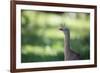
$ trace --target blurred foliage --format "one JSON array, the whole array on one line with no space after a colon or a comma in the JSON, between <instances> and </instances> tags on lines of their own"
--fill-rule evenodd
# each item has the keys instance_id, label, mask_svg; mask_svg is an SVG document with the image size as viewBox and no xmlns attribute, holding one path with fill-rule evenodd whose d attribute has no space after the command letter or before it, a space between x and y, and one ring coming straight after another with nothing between
<instances>
[{"instance_id":1,"label":"blurred foliage","mask_svg":"<svg viewBox=\"0 0 100 73\"><path fill-rule=\"evenodd\" d=\"M21 58L21 62L34 62L51 61L63 61L64 59L64 41L63 43L64 38L64 34L60 31L59 30L60 25L63 23L65 23L66 27L68 27L70 29L71 47L73 50L80 54L83 60L88 59L89 59L90 55L90 48L89 50L90 44L90 15L87 13L64 12L59 12L41 11L36 11L26 10L22 10L21 13L21 51L22 53Z\"/></svg>"}]
</instances>

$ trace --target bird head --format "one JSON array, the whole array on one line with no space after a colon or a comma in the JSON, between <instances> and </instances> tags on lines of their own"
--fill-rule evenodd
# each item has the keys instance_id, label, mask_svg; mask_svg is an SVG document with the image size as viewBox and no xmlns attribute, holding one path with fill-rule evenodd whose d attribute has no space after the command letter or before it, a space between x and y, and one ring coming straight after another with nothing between
<instances>
[{"instance_id":1,"label":"bird head","mask_svg":"<svg viewBox=\"0 0 100 73\"><path fill-rule=\"evenodd\" d=\"M64 25L66 24L61 24L60 28L58 29L60 30L64 32L66 32L70 30Z\"/></svg>"}]
</instances>

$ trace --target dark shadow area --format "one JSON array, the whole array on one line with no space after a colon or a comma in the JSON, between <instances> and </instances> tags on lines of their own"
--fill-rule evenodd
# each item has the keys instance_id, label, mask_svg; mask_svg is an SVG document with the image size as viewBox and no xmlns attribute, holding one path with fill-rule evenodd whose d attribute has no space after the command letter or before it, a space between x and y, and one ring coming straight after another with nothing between
<instances>
[{"instance_id":1,"label":"dark shadow area","mask_svg":"<svg viewBox=\"0 0 100 73\"><path fill-rule=\"evenodd\" d=\"M56 55L47 55L43 56L34 54L25 54L27 55L23 54L22 55L22 60L21 61L26 63L29 62L41 62L54 61L63 61L64 59L64 54L63 53L59 53Z\"/></svg>"}]
</instances>

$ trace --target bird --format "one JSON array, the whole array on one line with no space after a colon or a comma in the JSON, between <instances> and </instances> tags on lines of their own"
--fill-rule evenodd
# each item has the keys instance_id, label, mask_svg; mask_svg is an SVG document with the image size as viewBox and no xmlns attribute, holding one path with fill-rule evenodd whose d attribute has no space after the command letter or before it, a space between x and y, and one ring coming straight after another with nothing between
<instances>
[{"instance_id":1,"label":"bird","mask_svg":"<svg viewBox=\"0 0 100 73\"><path fill-rule=\"evenodd\" d=\"M65 62L67 60L80 60L81 59L80 54L76 53L75 51L70 48L70 31L68 27L65 27L65 24L61 24L60 28L58 29L64 33L64 58Z\"/></svg>"}]
</instances>

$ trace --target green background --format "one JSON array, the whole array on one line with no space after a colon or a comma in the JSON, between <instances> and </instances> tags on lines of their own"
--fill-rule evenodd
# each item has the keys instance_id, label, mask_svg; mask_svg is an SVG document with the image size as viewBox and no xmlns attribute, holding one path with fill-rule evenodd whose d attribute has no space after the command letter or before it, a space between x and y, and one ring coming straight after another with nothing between
<instances>
[{"instance_id":1,"label":"green background","mask_svg":"<svg viewBox=\"0 0 100 73\"><path fill-rule=\"evenodd\" d=\"M70 30L70 35L71 49L72 49L76 52L80 54L83 60L91 58L90 57L90 14L88 13L70 12L59 12L41 11L23 10L21 10L21 62L35 62L52 61L64 61L64 33L59 30L60 26L60 25L64 23Z\"/></svg>"}]
</instances>

